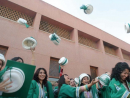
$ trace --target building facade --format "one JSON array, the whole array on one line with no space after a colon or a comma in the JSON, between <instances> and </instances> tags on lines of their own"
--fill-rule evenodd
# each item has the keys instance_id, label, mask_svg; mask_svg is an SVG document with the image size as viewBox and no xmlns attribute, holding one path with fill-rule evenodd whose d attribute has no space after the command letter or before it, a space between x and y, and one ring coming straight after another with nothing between
<instances>
[{"instance_id":1,"label":"building facade","mask_svg":"<svg viewBox=\"0 0 130 98\"><path fill-rule=\"evenodd\" d=\"M35 51L35 62L36 68L43 67L46 69L50 78L58 78L58 61L61 57L65 57L69 60L68 64L64 68L64 72L62 73L66 73L73 78L78 77L82 73L86 73L91 74L93 78L106 72L110 72L117 62L126 62L130 65L130 45L115 37L89 24L71 15L40 0L0 0L0 52L5 55L6 59L10 59L14 57L19 56L23 58L25 63L31 64L32 55L30 50L25 50L22 46L22 42L24 38L32 36L37 40L37 45ZM49 38L49 34L56 32L61 38L61 43L57 46L52 43ZM19 18L23 18L27 20L30 27L28 28L16 22Z\"/></svg>"}]
</instances>

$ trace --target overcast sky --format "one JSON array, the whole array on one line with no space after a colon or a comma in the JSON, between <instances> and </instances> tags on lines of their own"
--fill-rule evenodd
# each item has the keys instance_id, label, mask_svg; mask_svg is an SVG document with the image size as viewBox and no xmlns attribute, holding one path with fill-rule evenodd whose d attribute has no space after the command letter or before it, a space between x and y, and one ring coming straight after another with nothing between
<instances>
[{"instance_id":1,"label":"overcast sky","mask_svg":"<svg viewBox=\"0 0 130 98\"><path fill-rule=\"evenodd\" d=\"M124 24L128 22L130 23L130 0L42 0L70 14L88 23L93 25L102 30L124 41L130 44L130 32L129 34L125 32L124 25ZM84 4L87 5L87 4L91 4L93 7L94 8L92 13L88 15L86 14L84 14L83 10L80 9L80 6Z\"/></svg>"}]
</instances>

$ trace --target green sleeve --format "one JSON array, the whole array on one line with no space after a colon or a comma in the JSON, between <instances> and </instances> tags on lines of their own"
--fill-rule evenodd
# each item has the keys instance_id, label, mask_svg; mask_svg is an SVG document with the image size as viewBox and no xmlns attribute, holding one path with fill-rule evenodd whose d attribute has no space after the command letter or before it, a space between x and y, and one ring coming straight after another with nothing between
<instances>
[{"instance_id":1,"label":"green sleeve","mask_svg":"<svg viewBox=\"0 0 130 98\"><path fill-rule=\"evenodd\" d=\"M54 98L53 89L52 88L52 84L48 81L47 80L48 88L48 95L49 97L47 98Z\"/></svg>"},{"instance_id":2,"label":"green sleeve","mask_svg":"<svg viewBox=\"0 0 130 98\"><path fill-rule=\"evenodd\" d=\"M76 87L72 87L69 85L63 84L61 88L60 87L60 91L58 97L59 98L76 98Z\"/></svg>"},{"instance_id":3,"label":"green sleeve","mask_svg":"<svg viewBox=\"0 0 130 98\"><path fill-rule=\"evenodd\" d=\"M93 98L98 98L98 92L96 86L96 84L95 84L91 87Z\"/></svg>"},{"instance_id":4,"label":"green sleeve","mask_svg":"<svg viewBox=\"0 0 130 98\"><path fill-rule=\"evenodd\" d=\"M39 94L39 89L37 87L36 81L34 80L32 80L29 90L27 98L38 98Z\"/></svg>"},{"instance_id":5,"label":"green sleeve","mask_svg":"<svg viewBox=\"0 0 130 98\"><path fill-rule=\"evenodd\" d=\"M125 88L121 87L123 86L121 83L121 86L119 86L111 82L110 82L109 86L110 92L109 96L110 94L110 98L127 98L129 94L129 90L128 92Z\"/></svg>"}]
</instances>

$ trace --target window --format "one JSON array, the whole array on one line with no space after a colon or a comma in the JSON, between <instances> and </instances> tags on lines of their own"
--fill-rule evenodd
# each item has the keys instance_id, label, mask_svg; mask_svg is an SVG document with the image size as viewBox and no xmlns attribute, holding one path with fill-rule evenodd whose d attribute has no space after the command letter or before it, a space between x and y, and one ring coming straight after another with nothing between
<instances>
[{"instance_id":1,"label":"window","mask_svg":"<svg viewBox=\"0 0 130 98\"><path fill-rule=\"evenodd\" d=\"M73 30L73 28L61 23L51 19L44 16L41 17L40 25L39 29L46 32L51 33L55 33L53 32L57 33L57 35L66 39L70 40L70 36Z\"/></svg>"},{"instance_id":2,"label":"window","mask_svg":"<svg viewBox=\"0 0 130 98\"><path fill-rule=\"evenodd\" d=\"M98 67L96 67L90 66L91 75L92 79L94 79L98 76L97 71L98 73Z\"/></svg>"},{"instance_id":3,"label":"window","mask_svg":"<svg viewBox=\"0 0 130 98\"><path fill-rule=\"evenodd\" d=\"M98 44L97 44L99 41L99 39L92 36L88 34L81 31L78 31L78 39L79 43L93 48L98 49Z\"/></svg>"},{"instance_id":4,"label":"window","mask_svg":"<svg viewBox=\"0 0 130 98\"><path fill-rule=\"evenodd\" d=\"M117 56L117 53L118 47L115 46L109 43L105 42L103 42L105 51L106 53L111 54Z\"/></svg>"},{"instance_id":5,"label":"window","mask_svg":"<svg viewBox=\"0 0 130 98\"><path fill-rule=\"evenodd\" d=\"M5 56L8 49L8 47L0 45L0 53L4 55Z\"/></svg>"},{"instance_id":6,"label":"window","mask_svg":"<svg viewBox=\"0 0 130 98\"><path fill-rule=\"evenodd\" d=\"M49 77L54 78L59 78L59 62L58 64L59 59L51 57L50 60L50 64L49 73Z\"/></svg>"},{"instance_id":7,"label":"window","mask_svg":"<svg viewBox=\"0 0 130 98\"><path fill-rule=\"evenodd\" d=\"M122 51L123 58L127 60L130 60L130 52L129 52L125 50L121 49Z\"/></svg>"}]
</instances>

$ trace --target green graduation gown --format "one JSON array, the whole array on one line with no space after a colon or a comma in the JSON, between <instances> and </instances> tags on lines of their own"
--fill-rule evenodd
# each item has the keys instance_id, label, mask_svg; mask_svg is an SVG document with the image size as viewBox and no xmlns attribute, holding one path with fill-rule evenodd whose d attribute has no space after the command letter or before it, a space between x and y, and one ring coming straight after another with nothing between
<instances>
[{"instance_id":1,"label":"green graduation gown","mask_svg":"<svg viewBox=\"0 0 130 98\"><path fill-rule=\"evenodd\" d=\"M99 97L100 98L110 98L110 92L109 94L110 91L108 86L104 86L101 88L99 88L99 94L100 92Z\"/></svg>"},{"instance_id":2,"label":"green graduation gown","mask_svg":"<svg viewBox=\"0 0 130 98\"><path fill-rule=\"evenodd\" d=\"M113 78L109 84L110 94L110 98L130 98L129 96L130 94L130 90L128 90L123 83L122 83L118 81L114 78ZM130 89L130 83L127 82L128 88Z\"/></svg>"},{"instance_id":3,"label":"green graduation gown","mask_svg":"<svg viewBox=\"0 0 130 98\"><path fill-rule=\"evenodd\" d=\"M29 92L28 93L28 97L26 98L39 98L39 87L36 81L34 80L32 80L32 82L30 86ZM48 81L47 80L48 89L48 93L45 86L44 89L44 90L46 94L47 98L54 98L53 89L52 88L52 84Z\"/></svg>"},{"instance_id":4,"label":"green graduation gown","mask_svg":"<svg viewBox=\"0 0 130 98\"><path fill-rule=\"evenodd\" d=\"M72 87L70 86L71 85L63 84L60 89L58 96L58 98L77 98L76 95L76 87Z\"/></svg>"},{"instance_id":5,"label":"green graduation gown","mask_svg":"<svg viewBox=\"0 0 130 98\"><path fill-rule=\"evenodd\" d=\"M64 84L63 84L60 89L60 91L58 97L59 98L84 98L83 95L83 93L79 94L79 87L71 87L70 85ZM92 92L94 97L92 98L99 98L97 96L96 89L96 85L95 84L92 88ZM93 89L94 87L95 89ZM95 96L96 93L96 97Z\"/></svg>"},{"instance_id":6,"label":"green graduation gown","mask_svg":"<svg viewBox=\"0 0 130 98\"><path fill-rule=\"evenodd\" d=\"M58 86L54 87L54 90L57 90L58 88Z\"/></svg>"},{"instance_id":7,"label":"green graduation gown","mask_svg":"<svg viewBox=\"0 0 130 98\"><path fill-rule=\"evenodd\" d=\"M98 88L99 98L110 98L110 92L109 94L110 91L108 86L103 86L102 89L99 83L98 84Z\"/></svg>"},{"instance_id":8,"label":"green graduation gown","mask_svg":"<svg viewBox=\"0 0 130 98\"><path fill-rule=\"evenodd\" d=\"M92 94L92 98L99 98L98 95L97 88L96 90L96 85L95 84L91 87L90 92ZM85 92L81 92L80 97L81 98L85 98L84 93Z\"/></svg>"}]
</instances>

